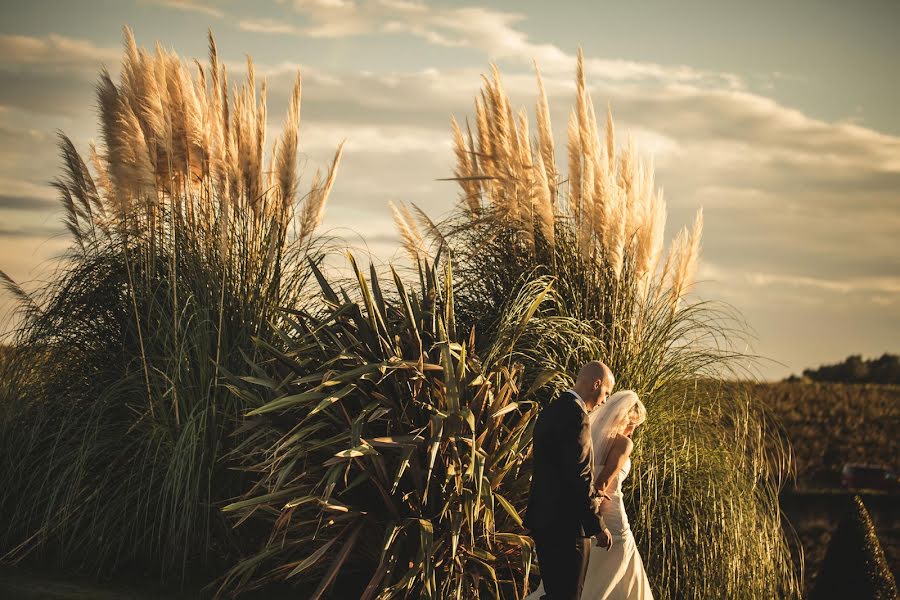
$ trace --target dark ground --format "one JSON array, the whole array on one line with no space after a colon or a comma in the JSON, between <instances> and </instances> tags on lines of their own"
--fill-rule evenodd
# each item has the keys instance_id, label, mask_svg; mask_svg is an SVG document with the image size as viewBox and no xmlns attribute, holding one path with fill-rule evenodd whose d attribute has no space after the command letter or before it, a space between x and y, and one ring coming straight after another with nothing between
<instances>
[{"instance_id":1,"label":"dark ground","mask_svg":"<svg viewBox=\"0 0 900 600\"><path fill-rule=\"evenodd\" d=\"M802 545L805 565L805 597L813 589L819 569L835 529L846 511L853 493L840 490L823 490L788 493L781 496L782 509L790 523L787 527L789 539L798 537ZM872 518L878 538L895 579L900 575L900 496L874 492L858 492ZM790 532L791 528L796 533L796 537Z\"/></svg>"}]
</instances>

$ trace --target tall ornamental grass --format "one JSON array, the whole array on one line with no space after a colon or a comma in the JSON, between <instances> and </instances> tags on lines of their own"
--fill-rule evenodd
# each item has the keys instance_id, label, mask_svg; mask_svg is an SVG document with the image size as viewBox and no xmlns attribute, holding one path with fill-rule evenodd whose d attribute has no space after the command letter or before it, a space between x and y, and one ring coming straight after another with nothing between
<instances>
[{"instance_id":1,"label":"tall ornamental grass","mask_svg":"<svg viewBox=\"0 0 900 600\"><path fill-rule=\"evenodd\" d=\"M524 365L522 380L527 387L548 372L574 373L585 359L601 359L612 367L619 389L635 389L648 407L648 420L636 433L635 466L626 488L627 510L656 595L662 598L736 598L797 597L800 587L781 524L777 493L790 470L790 450L762 405L742 388L721 386L720 380L747 376L752 359L735 349L747 336L739 314L727 305L697 299L690 293L699 262L703 211L665 247L666 204L651 163L638 156L633 143L618 144L610 110L601 132L579 54L575 103L567 126L566 175L558 163L547 98L538 72L537 128L532 136L526 111L514 112L496 67L476 98L474 119L464 127L452 121L456 160L455 177L463 194L455 214L437 225L418 209L395 208L395 219L405 247L414 261L428 256L434 247L450 246L456 267L457 325L465 329L477 323L483 340L493 340L507 321L506 304L539 277L553 280L555 328L519 337L510 354Z\"/></svg>"},{"instance_id":2,"label":"tall ornamental grass","mask_svg":"<svg viewBox=\"0 0 900 600\"><path fill-rule=\"evenodd\" d=\"M137 47L130 31L125 31L125 52L118 84L104 70L96 87L102 143L84 160L67 137L60 136L64 175L56 181L72 243L47 284L31 295L4 275L8 288L21 299L21 325L14 337L15 352L5 361L0 412L0 541L3 562L51 558L67 566L106 572L135 567L175 580L200 574L234 553L236 541L220 509L222 501L248 489L248 476L230 468L224 457L239 439L245 403L222 385L223 376L256 352L252 339L279 343L273 327L279 306L304 306L310 261L320 255L313 233L320 221L341 153L340 147L326 176L317 176L306 194L298 194L298 142L301 83L298 73L284 125L266 160L266 84L257 82L249 59L247 79L231 87L211 36L208 66L190 65L158 46L154 54Z\"/></svg>"}]
</instances>

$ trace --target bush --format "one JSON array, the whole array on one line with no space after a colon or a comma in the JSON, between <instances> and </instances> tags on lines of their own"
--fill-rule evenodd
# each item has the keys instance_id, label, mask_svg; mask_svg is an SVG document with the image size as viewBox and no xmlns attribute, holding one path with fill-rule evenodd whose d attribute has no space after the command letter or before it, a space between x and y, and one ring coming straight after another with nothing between
<instances>
[{"instance_id":1,"label":"bush","mask_svg":"<svg viewBox=\"0 0 900 600\"><path fill-rule=\"evenodd\" d=\"M533 555L532 542L522 533L520 514L528 493L528 471L522 468L529 453L536 406L534 394L520 389L521 366L502 357L487 363L475 352L477 332L457 329L449 264L443 286L433 268L423 267L420 287L409 290L395 274L391 291L384 288L374 270L368 282L350 257L357 279L350 292L337 294L320 274L325 311L292 311L283 335L290 340L284 353L268 348L269 360L251 366L257 375L235 389L256 407L248 415L253 448L241 453L255 460L250 468L261 475L255 490L224 510L271 523L271 537L258 553L241 562L225 579L221 591L254 587L273 580L319 581L312 598L320 598L340 578L341 597L382 598L514 597L523 595ZM515 326L504 340L514 342L546 299L547 283L533 296L517 298Z\"/></svg>"},{"instance_id":2,"label":"bush","mask_svg":"<svg viewBox=\"0 0 900 600\"><path fill-rule=\"evenodd\" d=\"M897 587L874 529L870 515L859 496L854 496L850 502L846 515L841 521L832 537L818 576L815 589L812 595L813 600L825 600L833 598L864 598L874 600L893 600L897 598Z\"/></svg>"}]
</instances>

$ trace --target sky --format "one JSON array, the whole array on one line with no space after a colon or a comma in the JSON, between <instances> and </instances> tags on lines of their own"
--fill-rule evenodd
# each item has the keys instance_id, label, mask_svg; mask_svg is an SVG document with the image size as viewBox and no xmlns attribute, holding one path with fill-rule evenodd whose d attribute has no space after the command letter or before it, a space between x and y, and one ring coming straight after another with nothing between
<instances>
[{"instance_id":1,"label":"sky","mask_svg":"<svg viewBox=\"0 0 900 600\"><path fill-rule=\"evenodd\" d=\"M900 55L900 2L867 0L857 2L817 1L581 3L536 1L487 3L342 0L97 0L37 1L0 4L0 269L32 290L46 278L68 243L54 191L47 183L60 173L56 132L65 132L83 152L99 134L93 89L102 65L118 73L124 24L133 28L138 44L152 49L157 42L187 58L207 59L207 29L211 29L232 77L243 73L247 54L253 57L257 75L268 80L270 139L278 133L296 71L303 75L301 143L306 178L325 166L342 139L348 140L323 229L385 260L403 260L387 201L413 202L435 218L447 213L459 197L455 183L439 180L453 175L449 119L473 116L473 99L491 62L498 64L514 104L533 112L536 90L533 61L539 64L547 89L559 149L574 96L575 57L580 46L584 51L588 85L599 112L611 105L620 141L631 135L640 154L652 157L669 207L668 240L703 206L705 223L697 296L729 303L739 310L754 333L746 350L765 358L757 365L763 377L772 380L857 353L869 357L900 350L900 86L896 63ZM13 299L0 291L1 332L11 328Z\"/></svg>"}]
</instances>

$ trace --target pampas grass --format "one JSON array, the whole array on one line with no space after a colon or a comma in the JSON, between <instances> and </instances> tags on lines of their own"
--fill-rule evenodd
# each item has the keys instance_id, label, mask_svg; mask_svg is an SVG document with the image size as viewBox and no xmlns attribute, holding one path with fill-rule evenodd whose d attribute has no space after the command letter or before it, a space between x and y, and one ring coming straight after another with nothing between
<instances>
[{"instance_id":1,"label":"pampas grass","mask_svg":"<svg viewBox=\"0 0 900 600\"><path fill-rule=\"evenodd\" d=\"M55 182L73 243L48 284L30 296L3 274L4 283L20 298L22 324L15 337L16 357L6 369L0 399L0 509L4 514L0 534L3 562L44 559L72 568L106 573L138 567L168 580L185 581L221 569L240 546L218 508L223 501L246 490L248 479L225 460L229 450L243 439L239 426L247 403L223 386L223 376L243 369L245 358L256 352L252 339L278 345L279 306L302 307L308 300L309 263L321 260L322 239L315 236L336 178L343 145L339 146L324 179L319 174L308 192L301 195L298 168L301 79L297 74L281 135L266 158L266 82L256 82L252 60L248 59L246 79L232 86L210 35L208 66L187 63L158 46L152 53L138 46L127 28L121 78L116 84L105 70L96 88L102 142L90 145L90 168L67 137L59 139L64 175Z\"/></svg>"},{"instance_id":2,"label":"pampas grass","mask_svg":"<svg viewBox=\"0 0 900 600\"><path fill-rule=\"evenodd\" d=\"M476 139L466 143L454 127L456 171L463 199L454 215L437 225L454 261L457 327L476 328L497 348L495 336L508 327L507 302L538 281L551 280L553 302L542 316L555 316L554 330L532 329L508 348L508 356L524 364L523 387L551 383L543 393L549 400L585 360L602 359L613 368L619 387L637 390L648 408L648 422L636 436L635 467L631 482L629 513L658 598L756 597L797 597L800 588L780 522L777 491L790 471L789 450L765 409L750 396L716 382L747 376L751 358L734 349L747 337L740 315L727 305L698 300L691 295L700 257L703 216L699 210L692 226L683 228L665 249L666 200L655 182L653 163L640 156L631 140L620 146L609 107L604 132L599 131L580 52L576 68L575 100L566 131L567 173L553 189L559 175L547 165L554 153L546 96L538 71L537 138L531 141L526 117L515 118L495 66L475 102ZM480 148L476 162L465 153L468 146Z\"/></svg>"}]
</instances>

